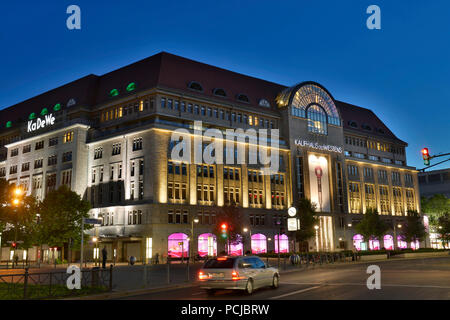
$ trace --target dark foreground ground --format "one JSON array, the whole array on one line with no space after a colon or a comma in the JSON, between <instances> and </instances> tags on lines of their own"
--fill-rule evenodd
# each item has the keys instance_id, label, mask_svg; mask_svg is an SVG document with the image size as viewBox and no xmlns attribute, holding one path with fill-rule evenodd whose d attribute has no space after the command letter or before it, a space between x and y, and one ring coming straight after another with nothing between
<instances>
[{"instance_id":1,"label":"dark foreground ground","mask_svg":"<svg viewBox=\"0 0 450 320\"><path fill-rule=\"evenodd\" d=\"M383 299L387 300L404 299L429 299L450 300L450 257L434 258L408 260L394 260L362 264L329 266L313 270L306 270L282 274L279 289L260 289L250 296L245 295L242 293L223 290L210 297L197 286L143 294L127 297L122 299L147 300L207 300L211 299L218 300L253 299L263 300L270 299L300 300L317 299L355 300L362 299ZM369 276L366 272L369 265L378 265L381 270L381 290L368 290L366 283Z\"/></svg>"}]
</instances>

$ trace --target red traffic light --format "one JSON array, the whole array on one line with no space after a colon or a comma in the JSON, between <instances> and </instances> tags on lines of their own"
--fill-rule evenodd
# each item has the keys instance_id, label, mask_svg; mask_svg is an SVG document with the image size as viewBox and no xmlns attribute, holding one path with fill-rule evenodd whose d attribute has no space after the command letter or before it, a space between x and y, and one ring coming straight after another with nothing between
<instances>
[{"instance_id":1,"label":"red traffic light","mask_svg":"<svg viewBox=\"0 0 450 320\"><path fill-rule=\"evenodd\" d=\"M16 243L14 241L12 244L12 247L16 248L14 247L16 247Z\"/></svg>"},{"instance_id":2,"label":"red traffic light","mask_svg":"<svg viewBox=\"0 0 450 320\"><path fill-rule=\"evenodd\" d=\"M221 225L221 229L226 230L228 226L226 226L228 225L224 223Z\"/></svg>"},{"instance_id":3,"label":"red traffic light","mask_svg":"<svg viewBox=\"0 0 450 320\"><path fill-rule=\"evenodd\" d=\"M424 156L429 155L429 151L428 148L423 148L422 151L422 153Z\"/></svg>"}]
</instances>

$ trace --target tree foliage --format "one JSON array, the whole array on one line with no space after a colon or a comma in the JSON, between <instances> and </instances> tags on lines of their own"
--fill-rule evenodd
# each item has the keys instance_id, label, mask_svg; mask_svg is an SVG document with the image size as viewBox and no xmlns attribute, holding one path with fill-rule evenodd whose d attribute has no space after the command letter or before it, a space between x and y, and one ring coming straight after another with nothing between
<instances>
[{"instance_id":1,"label":"tree foliage","mask_svg":"<svg viewBox=\"0 0 450 320\"><path fill-rule=\"evenodd\" d=\"M230 204L232 205L222 207L218 212L216 218L216 224L213 231L219 241L224 242L228 240L230 244L237 244L241 240L240 238L242 234L245 223L244 219L244 215L241 209L234 204ZM228 236L227 239L222 239L221 226L224 223L228 225L227 232Z\"/></svg>"},{"instance_id":2,"label":"tree foliage","mask_svg":"<svg viewBox=\"0 0 450 320\"><path fill-rule=\"evenodd\" d=\"M429 218L430 225L437 226L439 218L443 215L450 214L450 199L445 196L441 194L436 194L431 197L421 197L421 204L422 212L426 214Z\"/></svg>"},{"instance_id":3,"label":"tree foliage","mask_svg":"<svg viewBox=\"0 0 450 320\"><path fill-rule=\"evenodd\" d=\"M437 233L439 234L439 238L444 244L445 242L447 247L448 247L450 242L450 214L448 213L442 215L438 218L437 225L437 229L436 227Z\"/></svg>"},{"instance_id":4,"label":"tree foliage","mask_svg":"<svg viewBox=\"0 0 450 320\"><path fill-rule=\"evenodd\" d=\"M314 226L316 223L316 211L317 207L315 203L313 203L308 199L302 198L297 200L294 206L297 210L297 215L300 220L300 230L296 231L295 236L297 241L305 241L314 236L315 232Z\"/></svg>"},{"instance_id":5,"label":"tree foliage","mask_svg":"<svg viewBox=\"0 0 450 320\"><path fill-rule=\"evenodd\" d=\"M426 235L425 227L423 223L423 218L415 211L408 211L404 228L402 228L402 234L405 240L408 242L422 241Z\"/></svg>"},{"instance_id":6,"label":"tree foliage","mask_svg":"<svg viewBox=\"0 0 450 320\"><path fill-rule=\"evenodd\" d=\"M379 239L385 234L389 227L384 221L382 221L377 211L372 208L368 208L361 222L355 225L355 231L362 235L366 241L370 239L378 238Z\"/></svg>"},{"instance_id":7,"label":"tree foliage","mask_svg":"<svg viewBox=\"0 0 450 320\"><path fill-rule=\"evenodd\" d=\"M0 232L2 232L2 242L4 243L8 241L19 241L24 242L17 245L18 248L30 248L36 240L36 215L38 212L38 204L34 197L22 195L18 197L14 196L14 192L17 187L15 184L10 184L1 178L0 183ZM17 197L20 201L18 205L13 205L13 200Z\"/></svg>"},{"instance_id":8,"label":"tree foliage","mask_svg":"<svg viewBox=\"0 0 450 320\"><path fill-rule=\"evenodd\" d=\"M50 246L62 246L72 240L75 245L80 244L81 238L81 218L88 218L88 212L90 209L90 204L86 201L82 200L78 194L72 191L66 186L62 186L58 189L50 192L41 203L39 207L40 217L39 230L38 235L40 243L44 243ZM86 224L85 229L90 228Z\"/></svg>"}]
</instances>

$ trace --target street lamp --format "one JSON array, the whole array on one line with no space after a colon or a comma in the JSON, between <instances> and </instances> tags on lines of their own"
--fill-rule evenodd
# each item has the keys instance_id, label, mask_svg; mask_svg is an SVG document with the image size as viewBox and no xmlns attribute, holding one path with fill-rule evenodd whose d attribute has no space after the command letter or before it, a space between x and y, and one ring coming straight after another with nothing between
<instances>
[{"instance_id":1,"label":"street lamp","mask_svg":"<svg viewBox=\"0 0 450 320\"><path fill-rule=\"evenodd\" d=\"M191 231L192 245L190 242L189 247L189 256L188 263L190 258L191 260L192 255L191 254L192 250L192 246L194 243L194 222L195 224L199 223L199 220L196 216L191 222ZM183 253L182 251L182 255L183 257Z\"/></svg>"},{"instance_id":2,"label":"street lamp","mask_svg":"<svg viewBox=\"0 0 450 320\"><path fill-rule=\"evenodd\" d=\"M95 245L94 252L94 260L95 266L97 266L98 252L97 243L98 245L98 239L95 235L92 239L92 241L93 241Z\"/></svg>"},{"instance_id":3,"label":"street lamp","mask_svg":"<svg viewBox=\"0 0 450 320\"><path fill-rule=\"evenodd\" d=\"M316 225L314 227L316 235L316 252L319 252L319 244L318 231L319 227L320 226Z\"/></svg>"},{"instance_id":4,"label":"street lamp","mask_svg":"<svg viewBox=\"0 0 450 320\"><path fill-rule=\"evenodd\" d=\"M250 251L252 254L252 234L250 229L248 228L244 228L243 231L245 233L249 232L250 240Z\"/></svg>"}]
</instances>

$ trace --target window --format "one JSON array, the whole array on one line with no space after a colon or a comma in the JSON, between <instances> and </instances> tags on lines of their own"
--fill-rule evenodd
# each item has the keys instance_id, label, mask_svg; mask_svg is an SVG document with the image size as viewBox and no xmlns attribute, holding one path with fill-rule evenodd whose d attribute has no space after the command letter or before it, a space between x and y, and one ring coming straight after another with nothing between
<instances>
[{"instance_id":1,"label":"window","mask_svg":"<svg viewBox=\"0 0 450 320\"><path fill-rule=\"evenodd\" d=\"M406 199L407 209L408 211L412 211L416 209L415 207L414 190L412 189L406 189Z\"/></svg>"},{"instance_id":2,"label":"window","mask_svg":"<svg viewBox=\"0 0 450 320\"><path fill-rule=\"evenodd\" d=\"M71 183L72 170L66 170L61 173L61 183L62 185L66 185L70 187Z\"/></svg>"},{"instance_id":3,"label":"window","mask_svg":"<svg viewBox=\"0 0 450 320\"><path fill-rule=\"evenodd\" d=\"M56 173L52 173L54 174L49 174L47 175L46 190L46 194L47 194L52 191L55 190L56 184Z\"/></svg>"},{"instance_id":4,"label":"window","mask_svg":"<svg viewBox=\"0 0 450 320\"><path fill-rule=\"evenodd\" d=\"M11 151L11 157L13 157L18 156L19 152L19 149L17 148L13 149Z\"/></svg>"},{"instance_id":5,"label":"window","mask_svg":"<svg viewBox=\"0 0 450 320\"><path fill-rule=\"evenodd\" d=\"M10 168L10 172L8 173L12 174L16 174L17 172L17 165L12 165Z\"/></svg>"},{"instance_id":6,"label":"window","mask_svg":"<svg viewBox=\"0 0 450 320\"><path fill-rule=\"evenodd\" d=\"M383 215L387 215L389 214L391 210L390 209L389 194L388 187L384 186L380 186L379 189L380 196L380 200L381 214Z\"/></svg>"},{"instance_id":7,"label":"window","mask_svg":"<svg viewBox=\"0 0 450 320\"><path fill-rule=\"evenodd\" d=\"M3 167L1 168L0 169L0 177L5 177L6 175L6 169L7 168Z\"/></svg>"},{"instance_id":8,"label":"window","mask_svg":"<svg viewBox=\"0 0 450 320\"><path fill-rule=\"evenodd\" d=\"M72 160L72 151L67 152L63 153L63 157L62 159L63 163L67 162L71 162Z\"/></svg>"},{"instance_id":9,"label":"window","mask_svg":"<svg viewBox=\"0 0 450 320\"><path fill-rule=\"evenodd\" d=\"M370 208L375 209L376 209L376 205L375 190L374 185L370 184L365 184L365 196L366 206L366 210Z\"/></svg>"},{"instance_id":10,"label":"window","mask_svg":"<svg viewBox=\"0 0 450 320\"><path fill-rule=\"evenodd\" d=\"M371 168L365 168L363 169L364 173L364 177L367 178L372 178L373 176L373 169Z\"/></svg>"},{"instance_id":11,"label":"window","mask_svg":"<svg viewBox=\"0 0 450 320\"><path fill-rule=\"evenodd\" d=\"M58 143L58 137L53 137L55 138L50 138L49 141L49 147L54 146L56 146Z\"/></svg>"},{"instance_id":12,"label":"window","mask_svg":"<svg viewBox=\"0 0 450 320\"><path fill-rule=\"evenodd\" d=\"M350 208L349 209L350 213L360 213L361 211L361 201L359 185L360 184L351 182L349 184Z\"/></svg>"},{"instance_id":13,"label":"window","mask_svg":"<svg viewBox=\"0 0 450 320\"><path fill-rule=\"evenodd\" d=\"M68 143L73 141L74 134L73 130L72 132L68 132L64 134L63 139L63 143Z\"/></svg>"},{"instance_id":14,"label":"window","mask_svg":"<svg viewBox=\"0 0 450 320\"><path fill-rule=\"evenodd\" d=\"M378 177L381 181L382 180L386 181L387 179L387 171L385 170L379 170L378 173Z\"/></svg>"},{"instance_id":15,"label":"window","mask_svg":"<svg viewBox=\"0 0 450 320\"><path fill-rule=\"evenodd\" d=\"M43 141L36 142L35 146L35 150L39 150L44 148L44 141L42 140Z\"/></svg>"},{"instance_id":16,"label":"window","mask_svg":"<svg viewBox=\"0 0 450 320\"><path fill-rule=\"evenodd\" d=\"M140 210L136 210L132 211L129 211L128 214L128 225L138 225L142 224L142 211Z\"/></svg>"},{"instance_id":17,"label":"window","mask_svg":"<svg viewBox=\"0 0 450 320\"><path fill-rule=\"evenodd\" d=\"M394 187L393 189L393 193L394 209L395 215L403 215L404 210L402 202L402 193L401 188Z\"/></svg>"},{"instance_id":18,"label":"window","mask_svg":"<svg viewBox=\"0 0 450 320\"><path fill-rule=\"evenodd\" d=\"M113 144L112 151L112 156L119 155L120 155L121 151L121 143L115 143L117 144Z\"/></svg>"},{"instance_id":19,"label":"window","mask_svg":"<svg viewBox=\"0 0 450 320\"><path fill-rule=\"evenodd\" d=\"M358 167L353 165L348 165L348 174L351 176L356 176L354 177L358 176Z\"/></svg>"},{"instance_id":20,"label":"window","mask_svg":"<svg viewBox=\"0 0 450 320\"><path fill-rule=\"evenodd\" d=\"M142 149L142 145L143 139L141 138L137 138L133 140L133 151L143 150Z\"/></svg>"},{"instance_id":21,"label":"window","mask_svg":"<svg viewBox=\"0 0 450 320\"><path fill-rule=\"evenodd\" d=\"M42 168L43 166L43 159L37 159L36 161L35 159L34 165L34 169Z\"/></svg>"},{"instance_id":22,"label":"window","mask_svg":"<svg viewBox=\"0 0 450 320\"><path fill-rule=\"evenodd\" d=\"M238 94L237 96L237 100L243 102L249 103L249 99L247 95L243 94Z\"/></svg>"},{"instance_id":23,"label":"window","mask_svg":"<svg viewBox=\"0 0 450 320\"><path fill-rule=\"evenodd\" d=\"M326 135L327 133L327 115L323 109L320 106L316 105L312 105L308 108L307 112L308 122L308 131L314 133Z\"/></svg>"},{"instance_id":24,"label":"window","mask_svg":"<svg viewBox=\"0 0 450 320\"><path fill-rule=\"evenodd\" d=\"M52 166L57 164L57 156L55 155L48 157L48 166Z\"/></svg>"},{"instance_id":25,"label":"window","mask_svg":"<svg viewBox=\"0 0 450 320\"><path fill-rule=\"evenodd\" d=\"M100 159L102 158L103 148L102 147L94 149L94 160Z\"/></svg>"},{"instance_id":26,"label":"window","mask_svg":"<svg viewBox=\"0 0 450 320\"><path fill-rule=\"evenodd\" d=\"M25 146L24 145L22 152L23 154L31 152L31 146L30 144Z\"/></svg>"},{"instance_id":27,"label":"window","mask_svg":"<svg viewBox=\"0 0 450 320\"><path fill-rule=\"evenodd\" d=\"M226 97L227 95L224 89L218 88L217 88L213 90L213 94L217 96Z\"/></svg>"},{"instance_id":28,"label":"window","mask_svg":"<svg viewBox=\"0 0 450 320\"><path fill-rule=\"evenodd\" d=\"M192 81L188 84L188 88L192 90L199 91L203 91L203 88L200 83L193 81Z\"/></svg>"},{"instance_id":29,"label":"window","mask_svg":"<svg viewBox=\"0 0 450 320\"><path fill-rule=\"evenodd\" d=\"M27 163L23 163L22 166L21 172L24 172L29 171L30 167L30 163L28 161Z\"/></svg>"}]
</instances>

